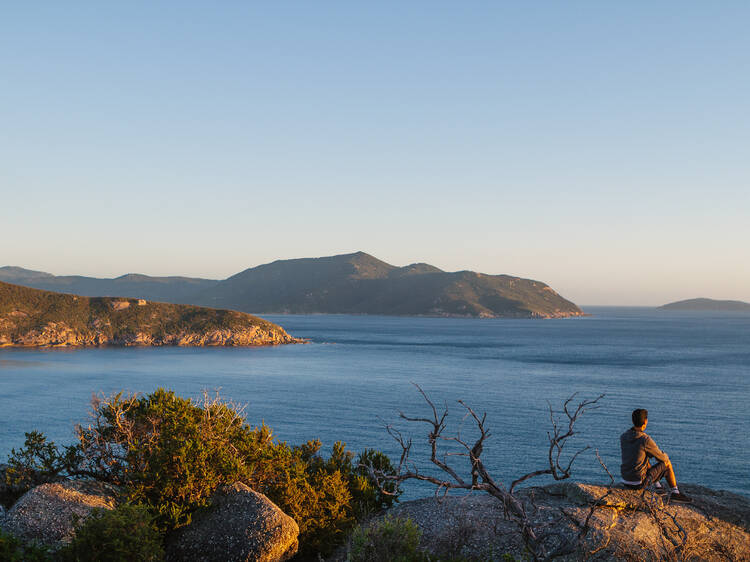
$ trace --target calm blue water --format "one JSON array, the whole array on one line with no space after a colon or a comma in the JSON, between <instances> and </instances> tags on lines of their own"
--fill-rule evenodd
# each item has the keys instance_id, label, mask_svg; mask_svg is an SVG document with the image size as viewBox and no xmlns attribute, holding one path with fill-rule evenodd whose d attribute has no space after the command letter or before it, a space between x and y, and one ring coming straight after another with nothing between
<instances>
[{"instance_id":1,"label":"calm blue water","mask_svg":"<svg viewBox=\"0 0 750 562\"><path fill-rule=\"evenodd\" d=\"M328 446L336 440L345 440L354 451L370 446L397 453L382 424L396 421L399 409L416 416L429 413L411 382L419 383L435 401L448 404L454 429L460 425L463 413L456 400L461 398L480 411L486 411L493 436L485 447L486 462L496 476L507 483L519 475L546 466L547 400L557 407L572 391L589 398L605 392L602 408L583 417L577 443L596 446L614 474L619 474L619 434L630 426L630 410L641 406L650 410L649 432L673 460L679 480L750 494L750 314L663 313L652 309L591 308L592 317L566 320L486 320L352 316L267 316L295 335L313 340L309 345L249 349L181 348L50 350L0 350L0 460L23 443L23 432L38 428L58 442L71 442L73 424L86 420L91 393L125 391L148 392L162 385L186 396L197 397L203 389L220 389L223 396L246 405L250 423L267 422L279 438L295 444L317 436ZM576 464L575 476L580 479L607 481L593 454L586 454ZM402 426L414 435L415 451L426 452L426 427ZM407 487L408 496L424 495L428 490ZM471 424L464 422L464 435L470 436Z\"/></svg>"}]
</instances>

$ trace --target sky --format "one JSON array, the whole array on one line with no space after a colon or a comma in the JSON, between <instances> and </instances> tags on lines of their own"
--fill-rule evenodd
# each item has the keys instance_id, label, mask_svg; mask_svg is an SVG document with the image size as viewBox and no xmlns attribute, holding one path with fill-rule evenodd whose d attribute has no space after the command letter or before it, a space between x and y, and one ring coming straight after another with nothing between
<instances>
[{"instance_id":1,"label":"sky","mask_svg":"<svg viewBox=\"0 0 750 562\"><path fill-rule=\"evenodd\" d=\"M396 266L423 261L445 269L503 273L542 280L578 304L650 305L699 296L750 301L750 33L750 2L599 2L559 2L65 2L6 3L0 19L0 263L63 274L115 276L130 272L221 278L272 260L365 251Z\"/></svg>"}]
</instances>

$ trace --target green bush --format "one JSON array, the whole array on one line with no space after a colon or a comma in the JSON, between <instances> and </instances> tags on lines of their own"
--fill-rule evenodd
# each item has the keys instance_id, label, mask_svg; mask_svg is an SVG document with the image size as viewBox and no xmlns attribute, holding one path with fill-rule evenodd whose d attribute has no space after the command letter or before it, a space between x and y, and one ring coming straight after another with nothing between
<instances>
[{"instance_id":1,"label":"green bush","mask_svg":"<svg viewBox=\"0 0 750 562\"><path fill-rule=\"evenodd\" d=\"M16 538L4 532L0 529L0 561L7 562L49 562L51 557L48 551L41 547L25 544Z\"/></svg>"},{"instance_id":2,"label":"green bush","mask_svg":"<svg viewBox=\"0 0 750 562\"><path fill-rule=\"evenodd\" d=\"M486 552L479 556L467 556L454 552L446 552L438 545L432 544L429 551L423 551L418 548L422 533L418 526L411 519L387 516L369 525L356 527L350 538L348 550L347 562L507 562L514 562L515 558L509 554L496 555L492 552Z\"/></svg>"},{"instance_id":3,"label":"green bush","mask_svg":"<svg viewBox=\"0 0 750 562\"><path fill-rule=\"evenodd\" d=\"M77 456L77 447L70 447L60 450L55 443L47 440L43 433L36 431L25 433L25 446L18 450L14 448L9 456L7 466L0 474L4 480L0 486L0 502L7 506L12 505L20 496L33 487L55 479L59 474L64 473Z\"/></svg>"},{"instance_id":4,"label":"green bush","mask_svg":"<svg viewBox=\"0 0 750 562\"><path fill-rule=\"evenodd\" d=\"M60 551L60 559L65 562L95 562L99 561L116 562L141 561L148 562L163 560L162 537L155 527L152 516L144 506L124 504L113 510L96 509L77 529L73 541Z\"/></svg>"},{"instance_id":5,"label":"green bush","mask_svg":"<svg viewBox=\"0 0 750 562\"><path fill-rule=\"evenodd\" d=\"M365 449L359 456L355 465L350 472L350 486L355 504L355 515L358 520L373 514L387 509L393 506L401 492L395 482L384 483L382 490L378 488L369 473L368 466L384 474L396 475L396 471L387 455L374 449Z\"/></svg>"},{"instance_id":6,"label":"green bush","mask_svg":"<svg viewBox=\"0 0 750 562\"><path fill-rule=\"evenodd\" d=\"M426 554L418 550L421 532L418 526L410 519L392 518L387 516L381 520L366 527L357 527L352 535L349 549L348 562L425 562L430 559Z\"/></svg>"},{"instance_id":7,"label":"green bush","mask_svg":"<svg viewBox=\"0 0 750 562\"><path fill-rule=\"evenodd\" d=\"M95 402L93 412L94 424L78 430L82 461L79 469L123 487L127 502L145 504L156 516L161 529L170 529L189 523L192 510L206 505L212 492L221 484L230 484L236 481L253 482L264 476L263 471L268 468L263 461L272 456L275 448L268 427L253 429L247 425L241 415L229 405L217 400L206 399L200 406L171 392L160 389L147 396L125 396L119 394Z\"/></svg>"},{"instance_id":8,"label":"green bush","mask_svg":"<svg viewBox=\"0 0 750 562\"><path fill-rule=\"evenodd\" d=\"M94 402L92 425L78 429L79 445L74 473L85 474L122 486L127 502L143 504L156 516L156 523L163 532L189 523L193 511L207 505L212 492L220 485L240 481L265 494L297 522L300 528L300 551L305 554L326 553L344 541L359 516L389 507L395 497L379 492L360 462L367 461L392 474L393 469L387 457L376 451L365 451L354 464L354 455L341 443L335 443L330 459L320 456L320 441L311 441L295 447L274 440L271 430L264 425L255 429L247 424L240 409L231 404L207 397L199 404L176 396L173 392L160 389L147 396L124 396L120 394Z\"/></svg>"},{"instance_id":9,"label":"green bush","mask_svg":"<svg viewBox=\"0 0 750 562\"><path fill-rule=\"evenodd\" d=\"M24 448L11 454L6 477L17 495L38 484L60 476L90 477L120 486L125 503L144 505L152 515L155 526L164 533L189 523L195 510L206 507L213 492L218 486L239 481L265 494L298 523L300 530L300 551L303 555L326 554L344 541L358 520L391 506L400 492L393 484L385 492L377 488L364 464L392 474L394 470L387 456L375 450L365 450L356 460L344 443L336 442L328 459L321 456L321 443L316 439L295 447L275 440L268 426L252 427L246 422L241 409L230 403L206 396L199 403L179 397L170 391L159 389L146 396L117 394L94 400L90 425L77 428L78 444L61 450L37 431L28 434ZM108 514L101 525L112 523Z\"/></svg>"}]
</instances>

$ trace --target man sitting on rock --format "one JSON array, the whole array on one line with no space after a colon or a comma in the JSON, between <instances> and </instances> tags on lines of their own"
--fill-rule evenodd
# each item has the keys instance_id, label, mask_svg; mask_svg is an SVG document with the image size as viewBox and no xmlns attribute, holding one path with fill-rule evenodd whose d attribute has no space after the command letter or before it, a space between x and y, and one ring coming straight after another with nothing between
<instances>
[{"instance_id":1,"label":"man sitting on rock","mask_svg":"<svg viewBox=\"0 0 750 562\"><path fill-rule=\"evenodd\" d=\"M674 471L669 458L656 444L652 438L644 432L648 422L648 412L644 409L637 409L632 412L633 427L621 435L620 439L622 459L621 472L623 483L627 489L641 489L654 483L658 493L665 493L658 480L665 477L671 489L670 500L674 502L691 503L692 499L679 492ZM658 461L654 464L650 464L651 457Z\"/></svg>"}]
</instances>

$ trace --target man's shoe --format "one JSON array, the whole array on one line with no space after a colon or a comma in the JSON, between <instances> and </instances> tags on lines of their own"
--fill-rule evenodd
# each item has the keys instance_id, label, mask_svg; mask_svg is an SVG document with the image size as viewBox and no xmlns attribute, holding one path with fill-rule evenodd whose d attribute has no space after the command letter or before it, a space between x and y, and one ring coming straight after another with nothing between
<instances>
[{"instance_id":1,"label":"man's shoe","mask_svg":"<svg viewBox=\"0 0 750 562\"><path fill-rule=\"evenodd\" d=\"M690 497L678 492L672 493L669 497L669 502L682 503L692 503L694 500Z\"/></svg>"},{"instance_id":2,"label":"man's shoe","mask_svg":"<svg viewBox=\"0 0 750 562\"><path fill-rule=\"evenodd\" d=\"M662 496L667 494L667 490L662 486L663 487L654 487L652 491L658 495Z\"/></svg>"}]
</instances>

